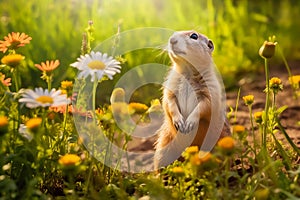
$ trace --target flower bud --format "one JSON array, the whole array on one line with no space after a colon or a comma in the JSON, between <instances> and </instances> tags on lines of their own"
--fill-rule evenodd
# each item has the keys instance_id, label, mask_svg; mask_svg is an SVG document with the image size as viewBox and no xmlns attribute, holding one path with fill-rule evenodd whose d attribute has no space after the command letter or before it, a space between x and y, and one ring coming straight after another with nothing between
<instances>
[{"instance_id":1,"label":"flower bud","mask_svg":"<svg viewBox=\"0 0 300 200\"><path fill-rule=\"evenodd\" d=\"M268 59L274 56L275 52L275 48L277 43L275 42L265 41L264 43L259 50L259 55L263 58Z\"/></svg>"}]
</instances>

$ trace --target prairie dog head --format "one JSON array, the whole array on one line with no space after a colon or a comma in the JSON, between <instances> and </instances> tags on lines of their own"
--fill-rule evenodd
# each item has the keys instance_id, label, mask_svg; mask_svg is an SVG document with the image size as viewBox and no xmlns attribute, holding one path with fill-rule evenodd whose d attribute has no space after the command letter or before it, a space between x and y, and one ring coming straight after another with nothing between
<instances>
[{"instance_id":1,"label":"prairie dog head","mask_svg":"<svg viewBox=\"0 0 300 200\"><path fill-rule=\"evenodd\" d=\"M183 69L192 65L195 69L200 70L206 67L206 68L210 67L212 63L212 59L211 55L214 49L213 42L204 35L193 31L180 31L176 32L170 37L168 45L168 50L171 60L175 63L177 68L179 67L181 71L185 71L189 69Z\"/></svg>"}]
</instances>

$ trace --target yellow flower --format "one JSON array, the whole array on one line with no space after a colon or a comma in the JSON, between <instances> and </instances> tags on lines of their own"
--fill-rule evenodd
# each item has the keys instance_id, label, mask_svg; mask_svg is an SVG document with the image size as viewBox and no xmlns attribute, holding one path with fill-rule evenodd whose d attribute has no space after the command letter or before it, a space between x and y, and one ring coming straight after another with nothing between
<instances>
[{"instance_id":1,"label":"yellow flower","mask_svg":"<svg viewBox=\"0 0 300 200\"><path fill-rule=\"evenodd\" d=\"M178 166L179 167L174 167L172 170L173 173L179 175L183 175L184 173L184 169L183 168Z\"/></svg>"},{"instance_id":2,"label":"yellow flower","mask_svg":"<svg viewBox=\"0 0 300 200\"><path fill-rule=\"evenodd\" d=\"M17 33L13 32L10 34L9 32L8 36L5 36L3 41L0 40L0 52L1 50L4 54L8 49L12 49L14 50L20 47L30 43L30 40L33 39L24 33L21 33L21 35L18 31Z\"/></svg>"},{"instance_id":3,"label":"yellow flower","mask_svg":"<svg viewBox=\"0 0 300 200\"><path fill-rule=\"evenodd\" d=\"M140 103L133 102L129 104L129 107L135 111L135 113L143 114L144 113L148 110L148 106L144 104Z\"/></svg>"},{"instance_id":4,"label":"yellow flower","mask_svg":"<svg viewBox=\"0 0 300 200\"><path fill-rule=\"evenodd\" d=\"M263 58L268 59L274 56L275 52L275 48L277 43L276 42L266 41L264 43L259 50L259 55Z\"/></svg>"},{"instance_id":5,"label":"yellow flower","mask_svg":"<svg viewBox=\"0 0 300 200\"><path fill-rule=\"evenodd\" d=\"M281 79L280 79L277 77L273 77L272 79L271 77L269 84L270 82L270 90L272 90L275 94L279 91L282 91L283 89L283 85Z\"/></svg>"},{"instance_id":6,"label":"yellow flower","mask_svg":"<svg viewBox=\"0 0 300 200\"><path fill-rule=\"evenodd\" d=\"M289 78L289 82L292 84L299 84L300 80L300 75L295 75L290 77Z\"/></svg>"},{"instance_id":7,"label":"yellow flower","mask_svg":"<svg viewBox=\"0 0 300 200\"><path fill-rule=\"evenodd\" d=\"M61 84L61 88L67 90L74 88L73 87L73 82L71 81L69 81L65 80L67 81L62 81Z\"/></svg>"},{"instance_id":8,"label":"yellow flower","mask_svg":"<svg viewBox=\"0 0 300 200\"><path fill-rule=\"evenodd\" d=\"M5 134L8 130L8 126L9 122L7 117L5 116L0 116L0 136Z\"/></svg>"},{"instance_id":9,"label":"yellow flower","mask_svg":"<svg viewBox=\"0 0 300 200\"><path fill-rule=\"evenodd\" d=\"M67 81L62 81L61 84L61 88L62 94L66 94L68 96L66 97L70 97L72 96L73 88L73 82L71 81L69 81L65 80Z\"/></svg>"},{"instance_id":10,"label":"yellow flower","mask_svg":"<svg viewBox=\"0 0 300 200\"><path fill-rule=\"evenodd\" d=\"M221 149L228 150L232 150L235 146L235 141L232 137L228 136L221 138L218 142L217 144L219 148L220 147Z\"/></svg>"},{"instance_id":11,"label":"yellow flower","mask_svg":"<svg viewBox=\"0 0 300 200\"><path fill-rule=\"evenodd\" d=\"M199 152L199 147L197 146L189 146L191 147L187 147L185 151L186 153L190 154L194 154Z\"/></svg>"},{"instance_id":12,"label":"yellow flower","mask_svg":"<svg viewBox=\"0 0 300 200\"><path fill-rule=\"evenodd\" d=\"M243 96L244 103L248 106L252 105L254 101L254 96L252 95L245 95L247 96Z\"/></svg>"},{"instance_id":13,"label":"yellow flower","mask_svg":"<svg viewBox=\"0 0 300 200\"><path fill-rule=\"evenodd\" d=\"M200 151L198 155L199 159L200 159L201 163L205 163L211 160L212 156L212 154L210 152Z\"/></svg>"},{"instance_id":14,"label":"yellow flower","mask_svg":"<svg viewBox=\"0 0 300 200\"><path fill-rule=\"evenodd\" d=\"M1 61L2 63L9 66L14 67L15 67L20 64L21 61L24 60L25 57L23 55L19 54L10 54L5 56L1 59Z\"/></svg>"},{"instance_id":15,"label":"yellow flower","mask_svg":"<svg viewBox=\"0 0 300 200\"><path fill-rule=\"evenodd\" d=\"M262 113L263 115L262 111L257 111L259 112L255 112L254 115L254 119L256 123L261 124L262 122Z\"/></svg>"},{"instance_id":16,"label":"yellow flower","mask_svg":"<svg viewBox=\"0 0 300 200\"><path fill-rule=\"evenodd\" d=\"M198 154L194 154L196 155L191 156L189 160L191 164L197 166L201 164L201 160Z\"/></svg>"},{"instance_id":17,"label":"yellow flower","mask_svg":"<svg viewBox=\"0 0 300 200\"><path fill-rule=\"evenodd\" d=\"M47 73L51 72L58 67L60 63L59 60L55 60L54 62L54 60L50 61L47 60L46 62L42 62L41 64L35 64L36 67L40 70Z\"/></svg>"},{"instance_id":18,"label":"yellow flower","mask_svg":"<svg viewBox=\"0 0 300 200\"><path fill-rule=\"evenodd\" d=\"M27 128L29 130L34 133L38 133L36 132L38 131L40 126L42 122L42 118L32 118L28 120L25 125Z\"/></svg>"},{"instance_id":19,"label":"yellow flower","mask_svg":"<svg viewBox=\"0 0 300 200\"><path fill-rule=\"evenodd\" d=\"M5 116L0 116L0 127L4 127L8 125L8 118Z\"/></svg>"},{"instance_id":20,"label":"yellow flower","mask_svg":"<svg viewBox=\"0 0 300 200\"><path fill-rule=\"evenodd\" d=\"M75 166L79 164L80 164L81 159L80 158L80 157L75 154L67 154L61 157L60 158L58 162L63 166Z\"/></svg>"},{"instance_id":21,"label":"yellow flower","mask_svg":"<svg viewBox=\"0 0 300 200\"><path fill-rule=\"evenodd\" d=\"M245 127L241 125L234 125L233 128L233 133L243 133L245 131Z\"/></svg>"}]
</instances>

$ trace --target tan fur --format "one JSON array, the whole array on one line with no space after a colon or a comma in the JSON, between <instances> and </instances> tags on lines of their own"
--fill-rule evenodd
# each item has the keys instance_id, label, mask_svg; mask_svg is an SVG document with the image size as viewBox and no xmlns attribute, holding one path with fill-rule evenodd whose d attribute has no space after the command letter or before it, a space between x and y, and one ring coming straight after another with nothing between
<instances>
[{"instance_id":1,"label":"tan fur","mask_svg":"<svg viewBox=\"0 0 300 200\"><path fill-rule=\"evenodd\" d=\"M191 38L191 34L195 33L194 31L182 31L173 33L170 39L168 48L170 57L173 63L173 66L166 79L164 86L162 104L165 114L164 123L158 131L158 139L155 146L156 150L154 157L154 165L155 169L165 166L171 163L179 157L186 147L196 145L201 147L209 131L212 142L216 136L215 142L219 138L230 134L229 124L223 120L225 115L225 110L222 104L222 89L216 75L211 54L213 50L212 44L206 36L197 33L199 39ZM219 119L224 124L211 123L211 119Z\"/></svg>"}]
</instances>

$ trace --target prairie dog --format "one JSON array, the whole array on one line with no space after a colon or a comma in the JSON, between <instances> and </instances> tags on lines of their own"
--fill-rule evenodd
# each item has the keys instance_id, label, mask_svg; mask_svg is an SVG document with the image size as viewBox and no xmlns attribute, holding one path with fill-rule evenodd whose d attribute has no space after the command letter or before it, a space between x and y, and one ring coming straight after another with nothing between
<instances>
[{"instance_id":1,"label":"prairie dog","mask_svg":"<svg viewBox=\"0 0 300 200\"><path fill-rule=\"evenodd\" d=\"M212 57L212 53L214 49L213 42L205 36L194 31L180 31L173 34L170 38L168 44L168 52L173 65L166 78L164 85L162 104L164 112L164 121L161 127L157 132L158 138L155 145L154 166L155 170L167 165L178 159L186 147L198 145L201 150L210 151L213 147L219 138L230 134L230 130L225 118L225 98L223 95L222 88L216 73Z\"/></svg>"}]
</instances>

